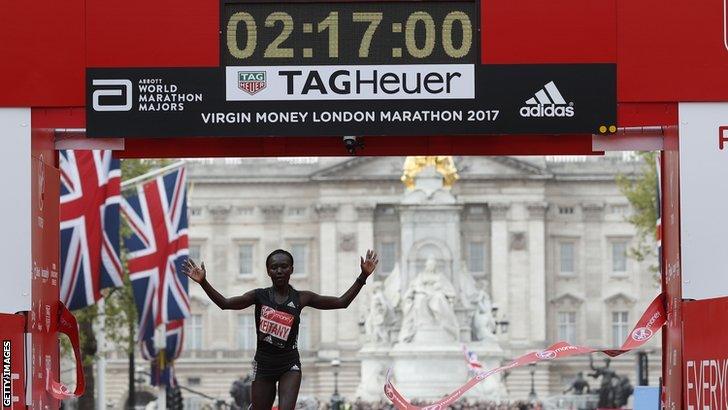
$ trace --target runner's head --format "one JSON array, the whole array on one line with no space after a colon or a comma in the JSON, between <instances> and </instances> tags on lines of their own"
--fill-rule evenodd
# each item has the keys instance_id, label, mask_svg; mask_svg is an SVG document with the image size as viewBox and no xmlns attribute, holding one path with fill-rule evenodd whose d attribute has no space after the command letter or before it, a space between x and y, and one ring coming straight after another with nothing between
<instances>
[{"instance_id":1,"label":"runner's head","mask_svg":"<svg viewBox=\"0 0 728 410\"><path fill-rule=\"evenodd\" d=\"M277 249L270 253L266 259L266 264L267 272L272 281L273 285L277 287L286 286L288 283L293 270L293 257L289 252L282 249Z\"/></svg>"}]
</instances>

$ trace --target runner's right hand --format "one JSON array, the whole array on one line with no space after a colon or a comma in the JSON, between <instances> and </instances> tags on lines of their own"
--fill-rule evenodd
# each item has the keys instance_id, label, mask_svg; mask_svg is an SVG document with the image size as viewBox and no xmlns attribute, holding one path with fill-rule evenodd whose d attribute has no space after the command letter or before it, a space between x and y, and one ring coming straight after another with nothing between
<instances>
[{"instance_id":1,"label":"runner's right hand","mask_svg":"<svg viewBox=\"0 0 728 410\"><path fill-rule=\"evenodd\" d=\"M206 277L206 272L204 262L198 267L192 259L188 258L185 265L183 269L183 273L190 277L194 281L198 283L202 283Z\"/></svg>"}]
</instances>

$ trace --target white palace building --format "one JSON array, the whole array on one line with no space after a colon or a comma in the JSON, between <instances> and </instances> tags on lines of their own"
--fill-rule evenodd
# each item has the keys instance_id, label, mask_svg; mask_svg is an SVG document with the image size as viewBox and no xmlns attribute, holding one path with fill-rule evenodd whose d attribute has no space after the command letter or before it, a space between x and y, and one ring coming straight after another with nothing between
<instances>
[{"instance_id":1,"label":"white palace building","mask_svg":"<svg viewBox=\"0 0 728 410\"><path fill-rule=\"evenodd\" d=\"M239 295L253 288L271 286L265 271L265 258L273 249L285 248L294 255L293 287L338 296L353 283L359 271L359 256L372 247L381 255L378 270L349 309L334 311L303 310L299 341L304 371L300 397L312 397L326 403L334 392L335 374L339 393L347 399L380 400L386 369L393 368L396 385L406 397L429 399L441 396L468 379L462 345L476 351L488 368L560 340L593 347L619 347L649 302L659 293L659 284L651 267L656 260L639 262L627 255L637 241L635 228L625 219L633 210L614 182L617 174L634 175L644 166L636 157L620 153L597 157L387 157L226 159L192 161L187 164L190 256L205 262L210 283L226 296ZM196 284L190 282L192 316L186 320L184 351L175 366L178 383L218 399L230 400L231 382L250 373L255 346L253 311L220 311ZM472 391L470 399L527 399L532 385L541 401L561 394L581 370L595 389L600 382L589 377L589 357L577 357L516 369L495 377L489 388ZM127 396L127 357L114 351L107 353L107 400L120 409ZM613 359L611 367L635 384L637 355L633 352ZM650 384L657 385L661 360L659 336L647 345ZM188 409L211 402L184 391ZM417 294L439 303L429 315L419 303ZM595 366L603 366L603 355L594 355ZM424 275L434 276L437 286L429 285Z\"/></svg>"}]
</instances>

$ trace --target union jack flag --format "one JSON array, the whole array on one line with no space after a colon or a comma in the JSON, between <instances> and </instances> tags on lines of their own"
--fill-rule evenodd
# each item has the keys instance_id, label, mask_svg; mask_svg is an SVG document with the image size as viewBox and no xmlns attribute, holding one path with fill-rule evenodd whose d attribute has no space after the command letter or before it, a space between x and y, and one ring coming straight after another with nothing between
<instances>
[{"instance_id":1,"label":"union jack flag","mask_svg":"<svg viewBox=\"0 0 728 410\"><path fill-rule=\"evenodd\" d=\"M166 343L164 360L158 357L158 353L154 346L153 338L147 338L141 342L141 349L142 357L151 361L151 384L154 386L165 385L171 387L176 386L176 379L174 375L174 361L180 356L184 340L184 321L181 319L166 324Z\"/></svg>"},{"instance_id":2,"label":"union jack flag","mask_svg":"<svg viewBox=\"0 0 728 410\"><path fill-rule=\"evenodd\" d=\"M132 235L124 240L128 251L127 263L138 313L139 324L138 341L152 338L156 326L189 316L188 278L182 270L188 254L186 191L186 176L184 168L179 168L136 187L136 193L123 197L121 207L132 231Z\"/></svg>"},{"instance_id":3,"label":"union jack flag","mask_svg":"<svg viewBox=\"0 0 728 410\"><path fill-rule=\"evenodd\" d=\"M177 387L177 382L173 365L169 364L164 367L160 373L158 361L152 361L150 369L150 384L153 386L158 386L163 385L169 387Z\"/></svg>"},{"instance_id":4,"label":"union jack flag","mask_svg":"<svg viewBox=\"0 0 728 410\"><path fill-rule=\"evenodd\" d=\"M166 339L165 356L167 360L172 361L178 358L181 353L184 340L184 319L179 319L166 324ZM143 358L149 360L156 359L157 353L151 336L141 342L141 353Z\"/></svg>"},{"instance_id":5,"label":"union jack flag","mask_svg":"<svg viewBox=\"0 0 728 410\"><path fill-rule=\"evenodd\" d=\"M105 150L83 151L61 150L60 155L60 221L61 267L62 276L60 298L69 309L76 309L95 304L101 297L100 289L123 286L119 252L120 161L112 158L111 151Z\"/></svg>"},{"instance_id":6,"label":"union jack flag","mask_svg":"<svg viewBox=\"0 0 728 410\"><path fill-rule=\"evenodd\" d=\"M469 349L464 345L462 346L466 361L467 361L469 370L477 372L484 370L483 366L478 360L477 354Z\"/></svg>"}]
</instances>

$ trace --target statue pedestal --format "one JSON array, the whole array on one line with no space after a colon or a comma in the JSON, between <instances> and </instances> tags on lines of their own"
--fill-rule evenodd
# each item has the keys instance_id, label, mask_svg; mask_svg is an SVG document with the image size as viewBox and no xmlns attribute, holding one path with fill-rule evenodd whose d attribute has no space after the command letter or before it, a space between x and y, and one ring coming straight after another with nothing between
<instances>
[{"instance_id":1,"label":"statue pedestal","mask_svg":"<svg viewBox=\"0 0 728 410\"><path fill-rule=\"evenodd\" d=\"M502 381L502 373L492 375L475 386L468 392L464 396L470 399L481 401L489 401L500 402L508 399L508 393ZM484 366L484 370L489 370L495 368L500 367L505 356L504 352L495 339L492 340L472 342L466 346L471 350L476 353L480 362Z\"/></svg>"},{"instance_id":2,"label":"statue pedestal","mask_svg":"<svg viewBox=\"0 0 728 410\"><path fill-rule=\"evenodd\" d=\"M393 377L398 390L409 400L417 399L433 401L451 392L468 380L468 368L462 352L462 348L455 341L445 344L397 343L390 352L391 359L393 364Z\"/></svg>"},{"instance_id":3,"label":"statue pedestal","mask_svg":"<svg viewBox=\"0 0 728 410\"><path fill-rule=\"evenodd\" d=\"M358 355L361 360L361 379L355 395L365 401L369 401L373 402L385 398L383 387L385 383L387 370L391 367L391 361L389 355L391 348L389 344L384 345L382 344L375 345L367 344L359 351Z\"/></svg>"},{"instance_id":4,"label":"statue pedestal","mask_svg":"<svg viewBox=\"0 0 728 410\"><path fill-rule=\"evenodd\" d=\"M394 345L389 354L392 363L394 381L399 391L409 400L416 399L434 401L453 391L469 380L473 375L469 374L468 366L460 343L452 340L442 329L426 327L419 329L412 343L398 343ZM499 401L506 399L507 395L499 375L494 375L474 387L466 396L474 399ZM479 359L487 369L499 367L504 354L497 342L472 342L467 348L477 353Z\"/></svg>"}]
</instances>

